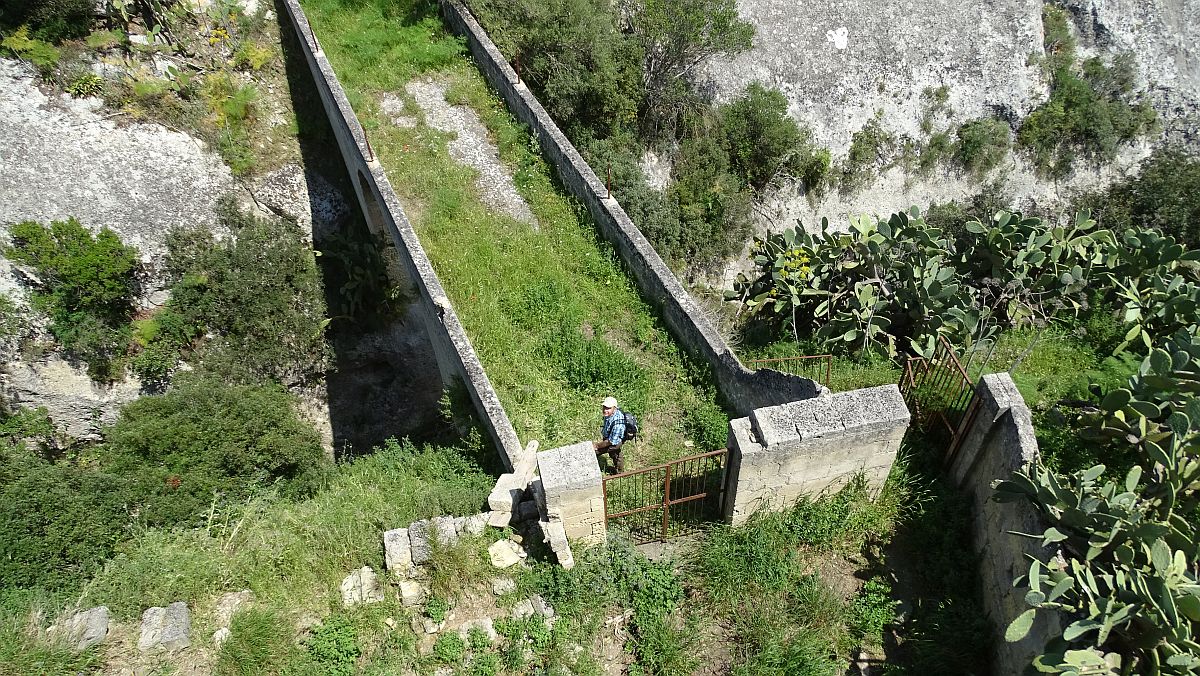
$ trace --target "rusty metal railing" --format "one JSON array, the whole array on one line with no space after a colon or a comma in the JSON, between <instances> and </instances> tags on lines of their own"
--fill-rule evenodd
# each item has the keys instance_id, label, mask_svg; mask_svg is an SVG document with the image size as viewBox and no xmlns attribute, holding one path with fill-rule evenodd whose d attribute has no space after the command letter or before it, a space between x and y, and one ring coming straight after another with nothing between
<instances>
[{"instance_id":1,"label":"rusty metal railing","mask_svg":"<svg viewBox=\"0 0 1200 676\"><path fill-rule=\"evenodd\" d=\"M610 528L625 530L635 542L642 543L684 535L700 529L702 525L720 518L724 490L725 468L728 449L686 457L663 464L605 477L603 483L606 525Z\"/></svg>"},{"instance_id":2,"label":"rusty metal railing","mask_svg":"<svg viewBox=\"0 0 1200 676\"><path fill-rule=\"evenodd\" d=\"M768 368L805 377L818 382L826 387L830 387L833 358L831 354L748 360L747 365L750 369Z\"/></svg>"},{"instance_id":3,"label":"rusty metal railing","mask_svg":"<svg viewBox=\"0 0 1200 676\"><path fill-rule=\"evenodd\" d=\"M975 385L960 362L952 346L944 336L939 336L938 343L932 358L910 357L906 362L900 385L900 389L917 425L923 430L944 433L949 439L947 446L947 463L953 458L964 436L971 426L978 408Z\"/></svg>"}]
</instances>

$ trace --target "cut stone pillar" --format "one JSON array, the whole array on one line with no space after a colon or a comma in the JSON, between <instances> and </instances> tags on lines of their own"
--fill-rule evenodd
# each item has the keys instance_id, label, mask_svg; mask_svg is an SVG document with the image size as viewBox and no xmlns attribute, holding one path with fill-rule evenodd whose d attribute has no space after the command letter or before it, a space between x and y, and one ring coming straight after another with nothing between
<instances>
[{"instance_id":1,"label":"cut stone pillar","mask_svg":"<svg viewBox=\"0 0 1200 676\"><path fill-rule=\"evenodd\" d=\"M602 543L606 538L602 476L597 457L590 441L537 453L537 460L541 483L541 493L545 502L547 519L552 523L560 521L567 540L585 544Z\"/></svg>"}]
</instances>

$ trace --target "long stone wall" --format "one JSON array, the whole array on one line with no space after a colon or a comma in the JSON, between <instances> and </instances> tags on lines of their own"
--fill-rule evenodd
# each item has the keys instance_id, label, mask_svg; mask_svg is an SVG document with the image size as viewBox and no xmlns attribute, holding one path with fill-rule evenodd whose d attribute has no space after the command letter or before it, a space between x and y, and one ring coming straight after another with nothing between
<instances>
[{"instance_id":1,"label":"long stone wall","mask_svg":"<svg viewBox=\"0 0 1200 676\"><path fill-rule=\"evenodd\" d=\"M786 508L802 496L814 496L835 489L862 471L873 490L878 490L887 478L911 418L897 385L886 385L757 409L747 417L730 421L725 520L739 526L759 509Z\"/></svg>"},{"instance_id":2,"label":"long stone wall","mask_svg":"<svg viewBox=\"0 0 1200 676\"><path fill-rule=\"evenodd\" d=\"M712 366L720 390L732 407L744 416L754 409L817 396L823 388L807 378L765 369L752 372L743 366L715 328L633 223L616 200L609 197L607 189L519 77L477 21L459 0L440 0L444 18L453 31L464 36L477 65L487 81L499 94L515 117L530 127L549 163L553 166L566 189L584 204L602 234L613 246L634 277L644 298L658 307L674 336L689 352L702 357Z\"/></svg>"},{"instance_id":3,"label":"long stone wall","mask_svg":"<svg viewBox=\"0 0 1200 676\"><path fill-rule=\"evenodd\" d=\"M391 236L405 272L417 294L443 378L448 384L457 380L464 384L480 420L510 471L519 464L524 450L469 340L383 169L375 157L363 130L337 78L297 0L282 0L312 74L325 111L335 135L362 210L373 230L386 230Z\"/></svg>"},{"instance_id":4,"label":"long stone wall","mask_svg":"<svg viewBox=\"0 0 1200 676\"><path fill-rule=\"evenodd\" d=\"M1026 608L1023 590L1012 588L1013 579L1027 572L1031 555L1044 560L1051 551L1032 539L1016 536L1013 532L1040 533L1046 528L1036 511L1026 502L1000 503L992 501L992 482L1006 477L1037 459L1039 452L1030 411L1008 373L983 376L976 388L980 409L950 465L948 474L972 500L974 516L974 546L979 555L980 582L985 609L996 630L993 674L1020 674L1050 637L1059 635L1061 628L1045 613L1039 613L1029 636L1017 643L1005 643L1003 633L1008 624Z\"/></svg>"}]
</instances>

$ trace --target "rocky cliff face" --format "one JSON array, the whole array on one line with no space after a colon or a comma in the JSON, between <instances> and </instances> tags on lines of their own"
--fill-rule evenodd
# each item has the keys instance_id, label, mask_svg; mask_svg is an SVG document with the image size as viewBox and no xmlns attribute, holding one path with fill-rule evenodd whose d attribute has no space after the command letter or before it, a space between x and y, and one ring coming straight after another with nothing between
<instances>
[{"instance_id":1,"label":"rocky cliff face","mask_svg":"<svg viewBox=\"0 0 1200 676\"><path fill-rule=\"evenodd\" d=\"M1036 61L1044 55L1041 0L974 3L905 0L805 2L790 0L739 0L739 13L758 28L753 49L731 60L712 63L709 69L719 98L733 97L752 81L779 88L790 100L790 115L813 130L815 141L831 149L835 163L846 156L853 134L877 114L884 129L898 137L923 138L919 123L926 110L923 92L945 86L948 96L942 128L981 116L997 116L1014 124L1048 98L1048 83ZM1133 169L1163 139L1200 145L1200 0L1067 0L1083 56L1132 52L1144 86L1163 123L1162 136L1123 149L1116 161L1106 167L1079 167L1073 176L1057 182L1035 176L1029 163L1016 152L986 179L999 181L1018 207L1052 212L1065 206L1076 191L1100 187ZM788 228L799 219L812 228L824 217L839 225L852 213L884 214L916 205L967 198L979 192L981 181L952 170L936 170L928 176L915 176L895 166L853 195L833 193L815 199L791 185L767 196L757 230ZM726 283L742 262L738 260L726 272Z\"/></svg>"}]
</instances>

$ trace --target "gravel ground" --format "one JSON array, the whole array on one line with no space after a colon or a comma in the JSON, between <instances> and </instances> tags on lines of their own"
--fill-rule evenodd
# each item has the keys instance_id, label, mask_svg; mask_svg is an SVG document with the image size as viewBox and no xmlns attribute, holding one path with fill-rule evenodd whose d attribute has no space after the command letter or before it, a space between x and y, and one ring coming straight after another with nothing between
<instances>
[{"instance_id":1,"label":"gravel ground","mask_svg":"<svg viewBox=\"0 0 1200 676\"><path fill-rule=\"evenodd\" d=\"M446 83L428 80L412 81L406 87L407 93L412 96L424 113L427 124L437 130L456 135L448 144L450 156L458 162L471 167L478 172L476 183L485 204L517 220L537 227L537 222L528 205L518 192L508 169L501 161L497 149L475 111L466 106L453 106L445 100Z\"/></svg>"}]
</instances>

